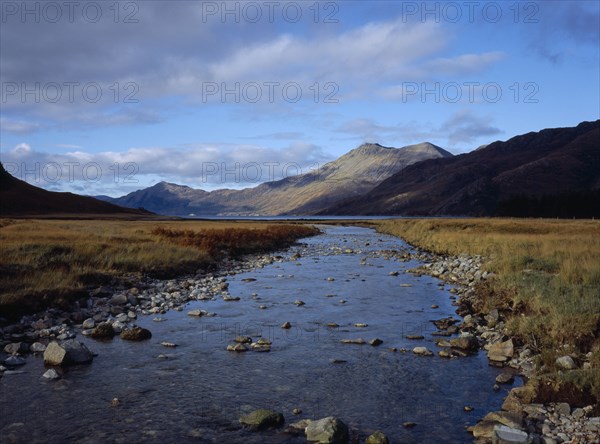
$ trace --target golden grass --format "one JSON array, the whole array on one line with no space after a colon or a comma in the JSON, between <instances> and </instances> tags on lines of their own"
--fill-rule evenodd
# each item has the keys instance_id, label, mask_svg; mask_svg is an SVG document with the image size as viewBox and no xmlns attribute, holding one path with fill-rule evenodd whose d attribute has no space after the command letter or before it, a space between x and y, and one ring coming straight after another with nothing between
<instances>
[{"instance_id":1,"label":"golden grass","mask_svg":"<svg viewBox=\"0 0 600 444\"><path fill-rule=\"evenodd\" d=\"M586 372L593 380L586 383L593 386L596 395L600 400L600 381L598 375L600 344L600 221L588 220L477 219L403 219L378 222L378 230L401 237L410 243L424 249L441 254L457 255L463 253L471 255L482 255L487 258L486 269L496 274L495 278L479 289L480 306L484 311L495 307L508 308L509 319L507 325L510 333L540 353L540 362L547 373L555 373L555 357L571 352L580 353L593 352L594 372Z\"/></svg>"},{"instance_id":2,"label":"golden grass","mask_svg":"<svg viewBox=\"0 0 600 444\"><path fill-rule=\"evenodd\" d=\"M36 310L45 306L63 302L64 298L81 296L86 286L102 284L128 273L145 273L160 277L173 277L212 267L223 257L285 248L299 238L315 234L317 230L309 226L281 223L222 221L159 221L87 220L19 220L1 219L0 224L0 311L3 315L17 307L23 308L18 313ZM185 241L185 235L204 240L194 243Z\"/></svg>"}]
</instances>

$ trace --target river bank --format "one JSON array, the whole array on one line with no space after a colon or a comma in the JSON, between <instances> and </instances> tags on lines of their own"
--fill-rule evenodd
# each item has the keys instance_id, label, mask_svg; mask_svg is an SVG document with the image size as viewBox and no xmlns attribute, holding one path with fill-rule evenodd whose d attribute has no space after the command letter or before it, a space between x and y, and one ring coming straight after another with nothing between
<instances>
[{"instance_id":1,"label":"river bank","mask_svg":"<svg viewBox=\"0 0 600 444\"><path fill-rule=\"evenodd\" d=\"M494 442L595 443L600 441L600 410L597 397L587 384L597 388L600 380L593 346L586 352L564 343L553 343L561 348L552 353L531 343L532 338L523 337L515 327L515 317L525 319L533 314L519 306L515 296L519 288L504 288L496 282L506 282L506 276L497 276L489 270L503 270L496 264L506 259L496 237L496 248L484 237L495 229L487 227L479 232L475 229L452 238L452 229L460 226L459 230L464 231L472 221L393 221L384 223L378 228L383 232L395 234L408 240L418 247L427 249L422 258L429 263L414 271L428 274L449 282L459 284L457 306L457 313L464 318L458 325L459 336L467 338L474 336L482 349L486 350L490 364L505 369L497 379L497 384L509 382L517 375L522 376L526 382L525 386L512 389L502 405L502 411L490 412L471 430L477 442L485 443ZM459 254L454 256L447 254L446 251L485 251L489 256ZM533 223L520 221L522 231L531 232ZM514 245L511 253L518 255L519 245ZM582 375L577 384L568 378ZM547 364L549 354L554 366L550 368ZM446 244L440 244L436 237L446 240ZM512 241L523 241L516 235ZM584 311L588 308L584 303L580 310ZM414 227L419 223L428 227ZM550 373L556 367L557 375Z\"/></svg>"}]
</instances>

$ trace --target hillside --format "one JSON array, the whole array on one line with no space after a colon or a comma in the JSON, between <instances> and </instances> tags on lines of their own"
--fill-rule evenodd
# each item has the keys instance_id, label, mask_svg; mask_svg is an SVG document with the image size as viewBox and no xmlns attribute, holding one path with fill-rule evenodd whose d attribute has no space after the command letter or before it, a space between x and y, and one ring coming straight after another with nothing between
<instances>
[{"instance_id":1,"label":"hillside","mask_svg":"<svg viewBox=\"0 0 600 444\"><path fill-rule=\"evenodd\" d=\"M120 215L142 216L152 214L146 211L136 209L126 208L92 198L66 192L52 192L34 186L12 176L5 169L0 163L0 216L33 216L73 214Z\"/></svg>"},{"instance_id":2,"label":"hillside","mask_svg":"<svg viewBox=\"0 0 600 444\"><path fill-rule=\"evenodd\" d=\"M410 165L427 159L451 157L450 153L430 143L422 143L397 149L374 144L364 144L333 161L324 165L317 170L240 190L225 189L208 192L170 183L163 182L109 201L120 205L132 207L142 207L163 214L183 214L210 215L220 214L235 215L256 215L311 214L320 211L341 200L349 197L362 195L389 177Z\"/></svg>"},{"instance_id":3,"label":"hillside","mask_svg":"<svg viewBox=\"0 0 600 444\"><path fill-rule=\"evenodd\" d=\"M497 215L500 208L506 209L506 203L518 198L541 198L558 201L566 193L583 193L600 188L600 121L582 123L575 127L547 129L514 137L507 141L495 142L472 152L454 157L429 160L408 167L399 173L393 175L364 195L335 204L322 213L330 214L439 215Z\"/></svg>"}]
</instances>

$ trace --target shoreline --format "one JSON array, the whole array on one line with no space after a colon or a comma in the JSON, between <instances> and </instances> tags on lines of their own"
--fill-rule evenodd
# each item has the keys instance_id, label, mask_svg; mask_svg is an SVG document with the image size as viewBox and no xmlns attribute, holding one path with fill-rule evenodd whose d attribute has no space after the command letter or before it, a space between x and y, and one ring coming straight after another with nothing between
<instances>
[{"instance_id":1,"label":"shoreline","mask_svg":"<svg viewBox=\"0 0 600 444\"><path fill-rule=\"evenodd\" d=\"M474 308L478 303L477 284L495 276L482 269L486 259L482 256L471 256L464 254L457 256L437 254L423 249L398 236L416 250L415 258L426 263L408 272L429 275L457 287L452 304L457 307L456 312L462 319L462 323L444 319L434 322L439 329L448 331L448 327L456 325L457 329L451 329L465 343L441 340L436 341L436 345L443 348L437 353L444 358L460 358L470 352L487 351L489 364L505 369L496 379L493 389L499 391L499 384L512 384L515 376L523 377L524 385L512 388L503 403L501 411L489 412L478 421L477 425L469 428L475 444L484 444L500 442L559 444L564 442L577 443L600 443L600 404L594 404L572 406L565 402L536 402L537 388L528 383L537 376L534 352L526 345L504 331L506 317L496 308L486 312ZM471 343L472 337L477 340L477 348ZM582 367L591 369L588 362L584 362Z\"/></svg>"}]
</instances>

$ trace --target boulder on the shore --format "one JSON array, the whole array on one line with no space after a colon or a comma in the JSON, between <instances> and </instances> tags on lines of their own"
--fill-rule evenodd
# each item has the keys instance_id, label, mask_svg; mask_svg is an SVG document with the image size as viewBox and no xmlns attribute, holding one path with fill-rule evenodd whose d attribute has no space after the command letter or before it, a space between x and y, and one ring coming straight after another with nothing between
<instances>
[{"instance_id":1,"label":"boulder on the shore","mask_svg":"<svg viewBox=\"0 0 600 444\"><path fill-rule=\"evenodd\" d=\"M322 444L347 444L349 441L349 432L347 426L339 419L335 417L327 417L319 420L311 421L306 428L305 432L307 441Z\"/></svg>"},{"instance_id":2,"label":"boulder on the shore","mask_svg":"<svg viewBox=\"0 0 600 444\"><path fill-rule=\"evenodd\" d=\"M71 339L60 342L52 341L47 347L43 355L45 364L50 365L56 365L60 366L67 365L72 365L90 363L93 359L93 354L84 344L74 339Z\"/></svg>"},{"instance_id":3,"label":"boulder on the shore","mask_svg":"<svg viewBox=\"0 0 600 444\"><path fill-rule=\"evenodd\" d=\"M270 428L281 427L284 423L284 418L283 414L265 409L259 409L242 416L239 420L242 424L254 430L262 430Z\"/></svg>"},{"instance_id":4,"label":"boulder on the shore","mask_svg":"<svg viewBox=\"0 0 600 444\"><path fill-rule=\"evenodd\" d=\"M23 354L29 352L29 346L27 343L23 342L14 342L16 343L11 343L7 344L4 348L4 352L11 355L19 354Z\"/></svg>"},{"instance_id":5,"label":"boulder on the shore","mask_svg":"<svg viewBox=\"0 0 600 444\"><path fill-rule=\"evenodd\" d=\"M501 342L497 342L490 345L488 349L488 359L495 362L500 362L500 363L508 361L509 359L513 357L514 349L512 339L508 339L507 341Z\"/></svg>"},{"instance_id":6,"label":"boulder on the shore","mask_svg":"<svg viewBox=\"0 0 600 444\"><path fill-rule=\"evenodd\" d=\"M510 412L500 411L496 411L494 412L489 412L483 419L482 421L495 422L514 429L522 429L522 418L520 414Z\"/></svg>"},{"instance_id":7,"label":"boulder on the shore","mask_svg":"<svg viewBox=\"0 0 600 444\"><path fill-rule=\"evenodd\" d=\"M151 332L147 329L137 326L130 329L123 330L120 335L121 339L125 340L136 341L141 341L150 339L152 336Z\"/></svg>"},{"instance_id":8,"label":"boulder on the shore","mask_svg":"<svg viewBox=\"0 0 600 444\"><path fill-rule=\"evenodd\" d=\"M43 353L46 349L46 345L43 344L39 342L34 342L30 347L30 351L33 353Z\"/></svg>"},{"instance_id":9,"label":"boulder on the shore","mask_svg":"<svg viewBox=\"0 0 600 444\"><path fill-rule=\"evenodd\" d=\"M523 410L523 405L531 403L535 399L536 395L536 391L534 387L527 385L524 386L513 388L505 399L502 405L502 410L506 411L520 414Z\"/></svg>"},{"instance_id":10,"label":"boulder on the shore","mask_svg":"<svg viewBox=\"0 0 600 444\"><path fill-rule=\"evenodd\" d=\"M516 429L502 425L495 425L492 436L492 444L529 444L533 441L526 432Z\"/></svg>"},{"instance_id":11,"label":"boulder on the shore","mask_svg":"<svg viewBox=\"0 0 600 444\"><path fill-rule=\"evenodd\" d=\"M114 337L116 333L114 329L113 325L107 322L99 323L95 328L93 328L89 334L89 336L95 339L110 339Z\"/></svg>"},{"instance_id":12,"label":"boulder on the shore","mask_svg":"<svg viewBox=\"0 0 600 444\"><path fill-rule=\"evenodd\" d=\"M465 335L455 338L451 339L450 342L451 347L457 348L463 350L471 352L475 352L479 349L479 345L478 341L476 337L472 335Z\"/></svg>"},{"instance_id":13,"label":"boulder on the shore","mask_svg":"<svg viewBox=\"0 0 600 444\"><path fill-rule=\"evenodd\" d=\"M560 357L556 359L556 365L560 368L564 370L571 370L577 368L576 364L571 356L566 355Z\"/></svg>"}]
</instances>

